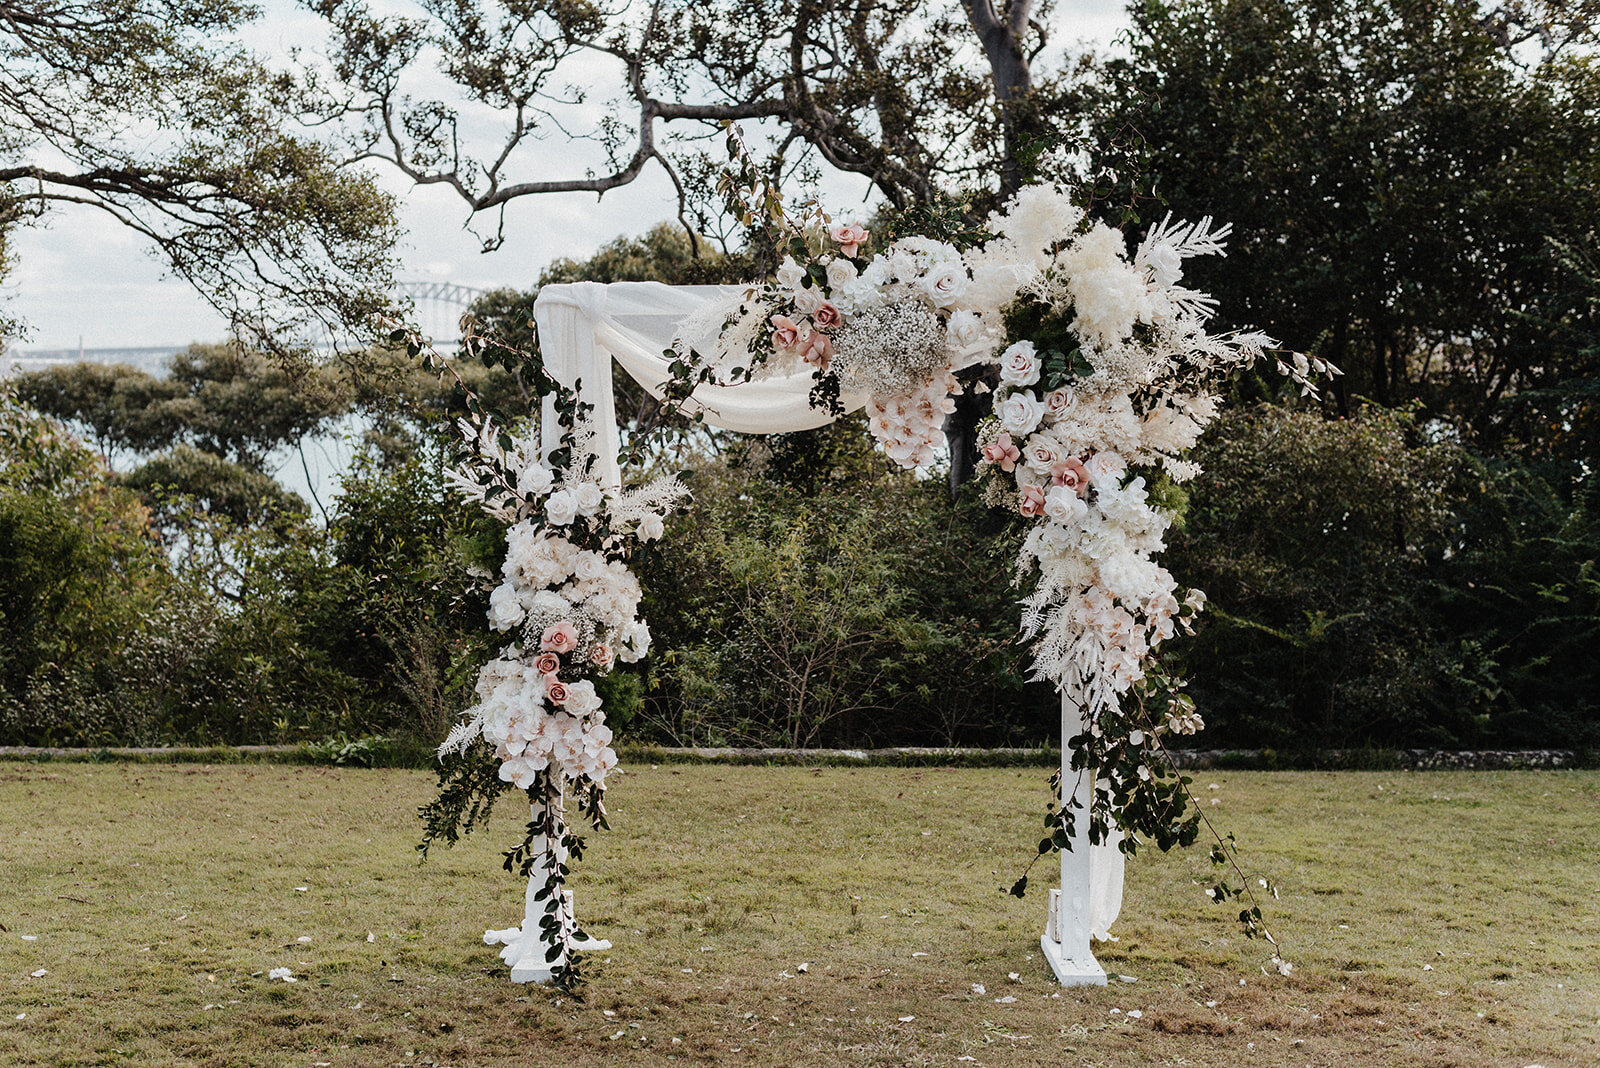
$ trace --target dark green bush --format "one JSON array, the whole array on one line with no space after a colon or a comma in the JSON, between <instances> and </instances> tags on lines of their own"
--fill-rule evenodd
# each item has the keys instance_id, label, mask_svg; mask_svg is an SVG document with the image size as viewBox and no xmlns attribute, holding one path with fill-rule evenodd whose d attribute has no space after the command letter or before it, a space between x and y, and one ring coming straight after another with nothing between
<instances>
[{"instance_id":1,"label":"dark green bush","mask_svg":"<svg viewBox=\"0 0 1600 1068\"><path fill-rule=\"evenodd\" d=\"M1368 406L1348 421L1263 406L1227 414L1199 449L1207 472L1194 482L1186 527L1174 538L1168 566L1183 580L1205 588L1212 602L1186 657L1192 690L1209 725L1199 744L1295 749L1374 746L1565 746L1594 744L1600 659L1592 655L1600 614L1596 571L1600 540L1592 509L1555 490L1528 467L1505 461L1486 464L1408 414Z\"/></svg>"}]
</instances>

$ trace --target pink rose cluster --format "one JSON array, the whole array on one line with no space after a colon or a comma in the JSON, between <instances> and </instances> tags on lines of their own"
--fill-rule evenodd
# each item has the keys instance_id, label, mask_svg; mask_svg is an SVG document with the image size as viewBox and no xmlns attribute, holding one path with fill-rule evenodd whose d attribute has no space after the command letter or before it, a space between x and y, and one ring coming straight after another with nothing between
<instances>
[{"instance_id":1,"label":"pink rose cluster","mask_svg":"<svg viewBox=\"0 0 1600 1068\"><path fill-rule=\"evenodd\" d=\"M796 355L804 362L823 370L827 370L834 354L832 342L826 331L833 329L840 321L839 313L832 304L822 301L818 306L818 312L808 321L797 322L785 315L773 315L770 321L773 328L771 339L774 348L781 353Z\"/></svg>"},{"instance_id":2,"label":"pink rose cluster","mask_svg":"<svg viewBox=\"0 0 1600 1068\"><path fill-rule=\"evenodd\" d=\"M831 288L856 277L856 270L849 261L857 256L869 237L868 230L856 222L833 226L829 234L838 245L841 258L830 261L825 272L827 282L823 289L814 288L807 283L807 271L790 258L777 271L777 286L789 293L793 304L793 314L775 314L770 317L771 334L769 339L774 349L782 354L798 356L801 361L820 370L828 370L834 355L832 334L843 324L844 316L837 304L830 298Z\"/></svg>"},{"instance_id":3,"label":"pink rose cluster","mask_svg":"<svg viewBox=\"0 0 1600 1068\"><path fill-rule=\"evenodd\" d=\"M841 254L848 258L856 258L861 247L868 241L869 231L858 223L849 223L834 226L830 234L840 247Z\"/></svg>"}]
</instances>

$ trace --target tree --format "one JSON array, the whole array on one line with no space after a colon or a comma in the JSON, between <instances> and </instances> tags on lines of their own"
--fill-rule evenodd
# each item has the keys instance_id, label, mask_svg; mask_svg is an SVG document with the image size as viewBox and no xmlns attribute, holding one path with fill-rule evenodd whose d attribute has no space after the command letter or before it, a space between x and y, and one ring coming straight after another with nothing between
<instances>
[{"instance_id":1,"label":"tree","mask_svg":"<svg viewBox=\"0 0 1600 1068\"><path fill-rule=\"evenodd\" d=\"M112 485L103 462L63 428L18 404L9 387L0 388L0 577L0 625L7 637L0 645L0 737L13 742L20 724L30 721L29 706L60 697L60 685L68 675L88 673L139 626L140 612L158 596L164 573L159 547L149 535L149 516L135 495Z\"/></svg>"},{"instance_id":2,"label":"tree","mask_svg":"<svg viewBox=\"0 0 1600 1068\"><path fill-rule=\"evenodd\" d=\"M1479 8L1453 0L1184 0L1136 6L1128 58L1106 63L1093 107L1100 131L1136 130L1149 149L1140 181L1156 189L1180 218L1211 214L1235 225L1227 260L1195 266L1198 284L1216 296L1227 319L1264 328L1293 348L1313 348L1344 369L1337 400L1343 413L1362 395L1393 406L1415 399L1489 443L1502 431L1506 398L1564 380L1580 357L1571 322L1591 317L1574 274L1562 266L1550 238L1572 240L1600 218L1600 68L1591 54L1539 59L1526 70Z\"/></svg>"},{"instance_id":3,"label":"tree","mask_svg":"<svg viewBox=\"0 0 1600 1068\"><path fill-rule=\"evenodd\" d=\"M181 416L178 401L182 388L179 384L125 364L102 364L84 361L18 374L13 381L17 396L38 411L78 427L90 437L108 463L117 451L147 452L164 447L181 435Z\"/></svg>"},{"instance_id":4,"label":"tree","mask_svg":"<svg viewBox=\"0 0 1600 1068\"><path fill-rule=\"evenodd\" d=\"M281 353L332 328L362 326L374 312L386 309L391 247L397 236L393 201L360 169L347 168L329 145L292 132L291 79L268 68L236 40L255 9L235 0L93 0L56 6L0 0L0 277L6 269L5 234L67 204L88 205L144 236L174 274L191 283L242 335Z\"/></svg>"},{"instance_id":5,"label":"tree","mask_svg":"<svg viewBox=\"0 0 1600 1068\"><path fill-rule=\"evenodd\" d=\"M78 363L17 375L17 395L44 414L85 428L107 455L114 448L146 454L185 443L259 472L270 454L324 428L350 409L349 390L335 368L286 368L261 351L228 344L194 344L172 357L169 376L161 379L129 366Z\"/></svg>"},{"instance_id":6,"label":"tree","mask_svg":"<svg viewBox=\"0 0 1600 1068\"><path fill-rule=\"evenodd\" d=\"M423 18L378 15L361 0L314 0L333 30L332 75L343 91L337 116L349 121L357 156L386 160L417 184L441 184L457 192L471 212L497 219L485 247L504 241L504 208L519 198L554 192L604 192L631 183L651 164L662 166L676 187L686 232L707 228L721 208L713 189L721 165L698 147L726 120L764 120L774 129L770 166L779 174L803 155L809 162L866 177L886 200L900 208L934 201L944 185L1010 193L1022 185L1031 161L1061 130L1057 102L1064 74L1059 60L1034 70L1049 40L1051 0L714 0L690 4L632 3L608 8L582 0L428 3ZM603 150L607 163L601 174L539 173L554 157L542 144L550 136L587 139ZM416 69L433 60L468 104L408 95ZM616 92L598 123L584 125L595 58L609 63ZM467 137L484 113L504 126L504 138L475 159Z\"/></svg>"}]
</instances>

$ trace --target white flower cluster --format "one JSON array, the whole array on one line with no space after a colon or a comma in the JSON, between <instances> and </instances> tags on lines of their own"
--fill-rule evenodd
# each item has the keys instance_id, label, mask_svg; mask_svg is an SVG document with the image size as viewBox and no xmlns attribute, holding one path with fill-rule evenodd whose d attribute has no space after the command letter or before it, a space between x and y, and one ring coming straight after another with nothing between
<instances>
[{"instance_id":1,"label":"white flower cluster","mask_svg":"<svg viewBox=\"0 0 1600 1068\"><path fill-rule=\"evenodd\" d=\"M843 388L865 394L871 431L896 463L915 468L933 461L960 386L953 373L974 362L999 361L995 415L981 435L985 464L1013 476L1015 488L1001 496L1039 524L1024 546L1019 567L1040 572L1038 586L1025 603L1024 631L1036 640L1035 669L1097 710L1107 709L1142 676L1149 651L1201 607L1197 597L1180 606L1175 579L1153 561L1171 520L1149 501L1146 481L1129 468L1158 471L1181 483L1199 471L1184 455L1217 412L1216 385L1232 371L1260 359L1274 342L1260 333L1209 335L1204 326L1215 305L1209 296L1181 286L1185 258L1221 254L1228 228L1165 221L1150 230L1131 257L1122 231L1088 220L1062 188L1040 184L1023 190L986 224L993 238L964 252L931 238L905 237L867 259L865 228L840 225L809 264L786 258L771 283L750 289L733 308L720 309L725 336L754 352L751 327L765 316L768 372L835 371ZM1320 360L1280 357L1280 370L1308 389L1313 375L1337 372ZM1048 325L1038 337L1005 337L1009 309ZM1163 729L1196 730L1200 717L1184 714Z\"/></svg>"},{"instance_id":2,"label":"white flower cluster","mask_svg":"<svg viewBox=\"0 0 1600 1068\"><path fill-rule=\"evenodd\" d=\"M944 439L945 417L955 410L954 395L961 392L962 387L948 370L943 370L907 394L872 399L868 402L869 428L890 458L905 468L923 467L931 463Z\"/></svg>"},{"instance_id":3,"label":"white flower cluster","mask_svg":"<svg viewBox=\"0 0 1600 1068\"><path fill-rule=\"evenodd\" d=\"M582 549L559 535L551 534L525 519L507 530L507 553L502 568L503 582L491 593L489 618L492 629L506 631L519 627L526 636L542 635L547 628L565 622L572 624L578 635L578 655L599 670L609 670L614 658L628 663L641 659L648 651L647 627L636 617L642 593L638 580L621 559L608 559L604 553Z\"/></svg>"},{"instance_id":4,"label":"white flower cluster","mask_svg":"<svg viewBox=\"0 0 1600 1068\"><path fill-rule=\"evenodd\" d=\"M479 460L452 476L459 489L508 524L500 583L490 592L490 628L514 634L516 640L479 672L478 700L440 748L440 755L463 750L480 736L496 749L500 779L525 789L547 768L567 780L585 779L600 787L616 759L599 697L589 677L607 674L617 661L638 661L649 651L649 628L637 614L643 590L624 559L629 538L645 543L663 536L665 512L687 491L677 479L667 477L640 489L610 494L587 474L587 462L553 470L531 442L513 440L510 449L500 444L500 433L491 424L480 430L463 426ZM593 429L581 421L573 430L570 455L584 458Z\"/></svg>"},{"instance_id":5,"label":"white flower cluster","mask_svg":"<svg viewBox=\"0 0 1600 1068\"><path fill-rule=\"evenodd\" d=\"M614 734L605 724L600 699L591 680L562 683L555 673L539 672L537 661L529 663L513 645L502 658L490 662L481 670L476 689L480 703L468 712L479 722L482 735L500 758L499 778L525 790L539 772L552 767L569 779L585 778L600 785L618 760L610 745Z\"/></svg>"},{"instance_id":6,"label":"white flower cluster","mask_svg":"<svg viewBox=\"0 0 1600 1068\"><path fill-rule=\"evenodd\" d=\"M1024 601L1023 631L1034 643L1035 671L1081 702L1093 716L1119 707L1119 697L1143 677L1150 651L1202 608L1204 596L1193 590L1181 600L1176 580L1152 558L1162 549L1171 518L1150 501L1147 482L1131 468L1160 469L1180 483L1199 471L1184 455L1218 411L1214 386L1229 371L1259 358L1272 341L1261 334L1208 335L1204 324L1214 305L1207 296L1179 286L1185 257L1221 253L1226 229L1212 230L1209 218L1191 226L1164 222L1152 230L1130 260L1123 234L1103 225L1083 226L1082 217L1057 191L1036 187L1021 192L1005 215L990 219L990 229L1000 236L966 255L975 285L1003 304L1019 297L1054 323L1066 323L1073 353L1046 358L1029 338L1018 338L1000 354L995 414L981 432L982 467L1010 476L1012 490L991 489L991 497L1038 521L1021 548L1019 572L1037 571L1037 587ZM1170 716L1156 729L1190 733L1204 725L1192 709ZM1323 367L1305 364L1288 370L1303 382Z\"/></svg>"}]
</instances>

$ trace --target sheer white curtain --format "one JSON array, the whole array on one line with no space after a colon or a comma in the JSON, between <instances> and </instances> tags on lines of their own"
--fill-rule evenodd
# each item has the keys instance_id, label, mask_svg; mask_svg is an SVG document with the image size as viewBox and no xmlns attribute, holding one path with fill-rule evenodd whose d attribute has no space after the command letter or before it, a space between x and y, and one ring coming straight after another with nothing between
<instances>
[{"instance_id":1,"label":"sheer white curtain","mask_svg":"<svg viewBox=\"0 0 1600 1068\"><path fill-rule=\"evenodd\" d=\"M594 405L596 472L602 482L620 486L619 451L612 376L613 359L656 397L670 377L670 359L662 354L671 346L679 324L694 313L737 292L737 287L701 286L676 287L652 282L580 283L543 286L536 301L535 315L541 352L547 370L566 387L577 386L583 400ZM832 416L809 406L810 373L727 386L701 386L694 395L708 425L745 433L766 434L811 429L834 421ZM1089 851L1090 927L1094 937L1105 938L1121 907L1124 858L1113 842ZM547 453L560 443L552 399L546 399L542 422L542 445ZM845 397L847 410L861 407L861 399Z\"/></svg>"}]
</instances>

